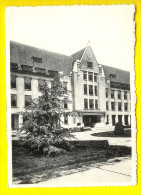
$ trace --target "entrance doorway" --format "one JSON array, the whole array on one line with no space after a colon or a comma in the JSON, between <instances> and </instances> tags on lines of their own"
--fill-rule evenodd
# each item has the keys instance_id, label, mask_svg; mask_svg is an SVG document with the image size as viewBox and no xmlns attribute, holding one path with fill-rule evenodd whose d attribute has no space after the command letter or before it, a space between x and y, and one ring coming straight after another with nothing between
<instances>
[{"instance_id":1,"label":"entrance doorway","mask_svg":"<svg viewBox=\"0 0 141 195\"><path fill-rule=\"evenodd\" d=\"M83 116L83 120L84 126L94 126L95 123L99 123L100 121L100 116L90 115L86 115L88 116Z\"/></svg>"}]
</instances>

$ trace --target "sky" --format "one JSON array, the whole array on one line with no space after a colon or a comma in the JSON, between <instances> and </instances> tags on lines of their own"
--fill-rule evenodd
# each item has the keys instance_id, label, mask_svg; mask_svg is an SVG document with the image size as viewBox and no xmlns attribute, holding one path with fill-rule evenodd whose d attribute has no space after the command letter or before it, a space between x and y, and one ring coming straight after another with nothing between
<instances>
[{"instance_id":1,"label":"sky","mask_svg":"<svg viewBox=\"0 0 141 195\"><path fill-rule=\"evenodd\" d=\"M43 49L67 55L70 55L87 46L89 41L92 48L97 61L100 64L106 65L130 71L134 65L134 6L132 5L115 5L111 6L54 6L32 7L6 7L6 39L7 41L11 40L28 45L34 46Z\"/></svg>"}]
</instances>

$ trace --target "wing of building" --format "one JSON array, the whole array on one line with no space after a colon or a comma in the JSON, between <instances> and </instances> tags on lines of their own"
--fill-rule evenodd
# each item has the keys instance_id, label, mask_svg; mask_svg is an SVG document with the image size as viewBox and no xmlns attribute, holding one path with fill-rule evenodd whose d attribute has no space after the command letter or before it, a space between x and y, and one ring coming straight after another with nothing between
<instances>
[{"instance_id":1,"label":"wing of building","mask_svg":"<svg viewBox=\"0 0 141 195\"><path fill-rule=\"evenodd\" d=\"M55 73L59 72L64 75L63 77L63 81L66 88L71 91L70 96L71 103L69 103L64 107L69 110L81 111L81 116L77 117L68 117L63 119L64 121L61 125L66 127L79 126L95 126L115 125L118 121L123 123L125 125L131 125L130 102L130 75L128 71L124 71L119 69L103 65L97 63L96 59L91 47L88 46L70 56L68 56L52 52L25 45L11 41L10 44L10 57L11 79L11 126L13 130L18 129L23 120L20 114L28 104L30 99L37 98L40 94L38 87L43 79L51 82Z\"/></svg>"}]
</instances>

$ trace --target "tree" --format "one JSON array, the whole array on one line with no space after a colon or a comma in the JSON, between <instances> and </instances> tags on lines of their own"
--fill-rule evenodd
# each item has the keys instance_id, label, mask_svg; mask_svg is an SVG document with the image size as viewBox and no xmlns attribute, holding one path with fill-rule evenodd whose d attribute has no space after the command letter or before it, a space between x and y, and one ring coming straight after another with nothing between
<instances>
[{"instance_id":1,"label":"tree","mask_svg":"<svg viewBox=\"0 0 141 195\"><path fill-rule=\"evenodd\" d=\"M64 88L62 83L61 80L62 76L58 73L54 75L54 81L53 79L52 84L51 88L46 81L42 82L42 84L39 88L41 95L37 99L31 100L30 105L26 107L26 108L25 112L22 112L23 118L23 123L21 128L19 129L20 139L22 143L27 145L34 150L42 150L46 147L49 152L50 148L54 150L53 146L57 143L57 147L62 142L66 143L66 138L70 138L73 137L69 130L67 130L61 127L60 123L63 123L62 118L64 116L78 116L78 113L74 112L71 112L65 109L64 108L64 101L68 103L70 103L69 96L69 91ZM20 136L23 135L25 136Z\"/></svg>"}]
</instances>

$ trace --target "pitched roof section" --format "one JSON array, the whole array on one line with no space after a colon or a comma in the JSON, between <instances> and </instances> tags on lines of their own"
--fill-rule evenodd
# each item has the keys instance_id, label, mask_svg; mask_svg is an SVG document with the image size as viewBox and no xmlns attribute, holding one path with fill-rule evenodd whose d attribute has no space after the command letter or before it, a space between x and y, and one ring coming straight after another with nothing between
<instances>
[{"instance_id":1,"label":"pitched roof section","mask_svg":"<svg viewBox=\"0 0 141 195\"><path fill-rule=\"evenodd\" d=\"M41 49L15 42L11 41L10 44L10 61L19 65L17 66L23 65L21 64L26 65L33 66L33 61L32 57L42 58L42 63L34 63L35 66L40 68L44 68L48 70L63 71L64 75L70 75L70 73L72 70L72 64L73 58L70 56L68 56L52 52Z\"/></svg>"},{"instance_id":2,"label":"pitched roof section","mask_svg":"<svg viewBox=\"0 0 141 195\"><path fill-rule=\"evenodd\" d=\"M105 75L106 82L108 80L120 83L124 83L130 85L130 73L127 71L111 67L103 65L101 65L103 68ZM116 75L116 78L112 78L110 77L111 73L112 75Z\"/></svg>"},{"instance_id":3,"label":"pitched roof section","mask_svg":"<svg viewBox=\"0 0 141 195\"><path fill-rule=\"evenodd\" d=\"M86 47L77 52L71 55L73 57L73 61L77 60L77 59L81 60L81 59L86 48Z\"/></svg>"}]
</instances>

